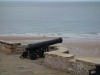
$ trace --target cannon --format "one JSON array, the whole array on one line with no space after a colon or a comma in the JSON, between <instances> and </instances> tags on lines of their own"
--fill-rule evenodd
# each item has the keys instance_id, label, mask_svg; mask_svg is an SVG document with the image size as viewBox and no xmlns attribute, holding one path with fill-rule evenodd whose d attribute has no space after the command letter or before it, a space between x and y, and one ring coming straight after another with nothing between
<instances>
[{"instance_id":1,"label":"cannon","mask_svg":"<svg viewBox=\"0 0 100 75\"><path fill-rule=\"evenodd\" d=\"M59 43L63 43L61 42L63 41L61 37L54 39L40 42L36 43L32 43L28 44L28 46L24 49L26 50L22 53L21 57L25 58L29 57L31 60L35 60L39 57L44 58L45 56L44 57L44 52L48 52L49 50L48 46L49 47L51 45Z\"/></svg>"}]
</instances>

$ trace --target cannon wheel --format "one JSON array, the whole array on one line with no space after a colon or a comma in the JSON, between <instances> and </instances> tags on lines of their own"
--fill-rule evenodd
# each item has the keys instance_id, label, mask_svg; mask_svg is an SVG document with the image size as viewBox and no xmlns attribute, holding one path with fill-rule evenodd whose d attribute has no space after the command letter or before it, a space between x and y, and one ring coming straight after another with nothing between
<instances>
[{"instance_id":1,"label":"cannon wheel","mask_svg":"<svg viewBox=\"0 0 100 75\"><path fill-rule=\"evenodd\" d=\"M38 57L44 58L45 57L44 53L42 53L38 55L40 56Z\"/></svg>"},{"instance_id":2,"label":"cannon wheel","mask_svg":"<svg viewBox=\"0 0 100 75\"><path fill-rule=\"evenodd\" d=\"M28 54L28 51L24 51L20 57L21 58L27 58Z\"/></svg>"},{"instance_id":3,"label":"cannon wheel","mask_svg":"<svg viewBox=\"0 0 100 75\"><path fill-rule=\"evenodd\" d=\"M31 60L36 60L37 58L37 53L32 53L34 52L30 53L29 54Z\"/></svg>"}]
</instances>

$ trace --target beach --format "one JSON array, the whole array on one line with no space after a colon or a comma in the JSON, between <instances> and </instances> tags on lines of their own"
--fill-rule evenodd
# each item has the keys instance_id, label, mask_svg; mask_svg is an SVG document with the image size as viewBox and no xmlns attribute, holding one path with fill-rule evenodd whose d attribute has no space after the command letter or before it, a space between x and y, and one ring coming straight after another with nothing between
<instances>
[{"instance_id":1,"label":"beach","mask_svg":"<svg viewBox=\"0 0 100 75\"><path fill-rule=\"evenodd\" d=\"M43 61L43 59L38 59L34 61L32 60L27 59L23 59L19 58L21 54L12 53L12 54L7 53L0 50L0 75L37 75L35 74L40 75L72 75L65 72L49 68L49 67L44 66ZM62 44L59 44L59 46L63 46L68 48L70 53L71 54L72 54L78 57L79 56L95 57L100 57L100 37L63 37L62 36L63 40ZM0 38L0 40L4 41L19 42L25 44L31 43L34 42L42 41L55 38L57 37L51 36L39 36L41 35L35 36L25 36L27 35L23 36L23 35L18 36L12 35L14 36L10 35L1 35Z\"/></svg>"},{"instance_id":2,"label":"beach","mask_svg":"<svg viewBox=\"0 0 100 75\"><path fill-rule=\"evenodd\" d=\"M62 44L58 44L60 45L68 48L71 54L72 53L73 55L86 56L100 56L100 36L98 35L99 36L95 35L92 35L88 36L90 35L86 36L88 35L84 36L78 36L72 35L74 36L69 36L69 35L65 37L61 35L60 36L52 35L1 35L0 38L0 40L6 41L11 42L9 41L17 43L26 44L38 42L47 40L52 39L59 37L62 37L63 39L63 40Z\"/></svg>"},{"instance_id":3,"label":"beach","mask_svg":"<svg viewBox=\"0 0 100 75\"><path fill-rule=\"evenodd\" d=\"M67 47L68 48L70 53L77 56L89 56L100 57L100 36L96 36L98 35L94 36L93 35L91 36L69 36L69 35L65 37L63 36L58 36L54 35L56 36L52 35L0 35L0 40L3 41L7 42L18 43L25 44L34 43L47 40L52 39L54 39L58 37L62 37L63 38L63 42L61 44L57 44L57 45Z\"/></svg>"},{"instance_id":4,"label":"beach","mask_svg":"<svg viewBox=\"0 0 100 75\"><path fill-rule=\"evenodd\" d=\"M97 37L93 36L95 37L91 36L93 37L77 37L73 38L75 37L71 38L68 38L64 40L64 42L63 46L67 47L69 49L70 53L71 53L77 56L88 56L92 57L90 56L95 57L100 57L100 37L99 36Z\"/></svg>"}]
</instances>

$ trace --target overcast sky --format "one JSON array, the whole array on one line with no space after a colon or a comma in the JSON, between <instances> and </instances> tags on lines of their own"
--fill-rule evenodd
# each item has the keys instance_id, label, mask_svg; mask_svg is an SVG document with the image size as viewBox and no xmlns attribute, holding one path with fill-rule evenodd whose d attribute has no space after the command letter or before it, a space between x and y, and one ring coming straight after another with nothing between
<instances>
[{"instance_id":1,"label":"overcast sky","mask_svg":"<svg viewBox=\"0 0 100 75\"><path fill-rule=\"evenodd\" d=\"M1 1L100 1L100 0L0 0Z\"/></svg>"}]
</instances>

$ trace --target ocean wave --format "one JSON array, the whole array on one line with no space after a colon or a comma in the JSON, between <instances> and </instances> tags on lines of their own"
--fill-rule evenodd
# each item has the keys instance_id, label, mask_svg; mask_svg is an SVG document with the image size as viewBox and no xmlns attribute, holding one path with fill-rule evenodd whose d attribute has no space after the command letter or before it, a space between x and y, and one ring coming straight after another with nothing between
<instances>
[{"instance_id":1,"label":"ocean wave","mask_svg":"<svg viewBox=\"0 0 100 75\"><path fill-rule=\"evenodd\" d=\"M46 36L45 37L47 36L48 37L100 37L100 33L96 34L83 34L69 33L45 33L41 34L37 33L25 33L23 34L0 34L0 36L22 36L23 37L24 36L29 37L33 36L31 37L35 36L42 37Z\"/></svg>"}]
</instances>

